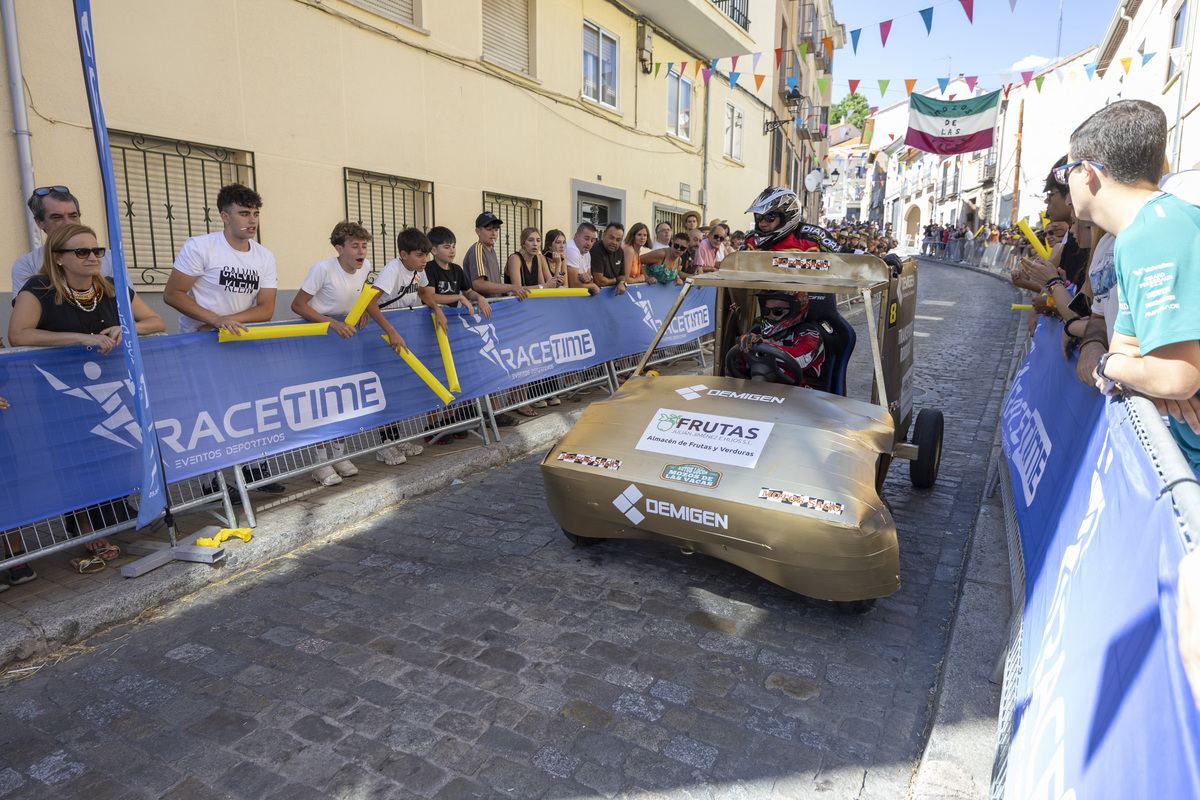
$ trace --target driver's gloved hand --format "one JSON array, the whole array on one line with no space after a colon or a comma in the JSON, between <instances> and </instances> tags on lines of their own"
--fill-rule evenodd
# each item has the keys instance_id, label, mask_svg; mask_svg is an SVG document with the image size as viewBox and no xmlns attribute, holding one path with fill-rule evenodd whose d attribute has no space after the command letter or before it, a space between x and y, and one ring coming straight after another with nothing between
<instances>
[{"instance_id":1,"label":"driver's gloved hand","mask_svg":"<svg viewBox=\"0 0 1200 800\"><path fill-rule=\"evenodd\" d=\"M748 353L757 345L763 342L762 335L755 333L748 333L739 337L738 344L743 353Z\"/></svg>"}]
</instances>

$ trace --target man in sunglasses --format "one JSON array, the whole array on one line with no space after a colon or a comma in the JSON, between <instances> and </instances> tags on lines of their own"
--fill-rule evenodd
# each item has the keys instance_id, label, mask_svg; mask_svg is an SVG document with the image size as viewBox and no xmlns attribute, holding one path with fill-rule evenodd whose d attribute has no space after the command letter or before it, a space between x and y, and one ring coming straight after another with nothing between
<instances>
[{"instance_id":1,"label":"man in sunglasses","mask_svg":"<svg viewBox=\"0 0 1200 800\"><path fill-rule=\"evenodd\" d=\"M39 229L48 234L53 230L65 224L79 224L81 217L77 198L65 186L57 185L35 189L27 204ZM43 261L43 247L40 246L16 259L12 266L13 302L23 286L31 277L40 271ZM112 278L111 254L107 251L101 259L101 275Z\"/></svg>"}]
</instances>

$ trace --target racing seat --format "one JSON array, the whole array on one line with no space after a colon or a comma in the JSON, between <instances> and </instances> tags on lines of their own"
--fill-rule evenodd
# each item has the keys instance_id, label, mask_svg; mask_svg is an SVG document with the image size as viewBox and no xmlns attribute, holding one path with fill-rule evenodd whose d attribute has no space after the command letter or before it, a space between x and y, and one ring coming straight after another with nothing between
<instances>
[{"instance_id":1,"label":"racing seat","mask_svg":"<svg viewBox=\"0 0 1200 800\"><path fill-rule=\"evenodd\" d=\"M820 329L825 353L825 364L827 368L823 377L825 391L842 396L846 394L845 382L848 364L856 343L856 333L853 328L837 310L837 299L835 295L810 295L809 319L817 324Z\"/></svg>"}]
</instances>

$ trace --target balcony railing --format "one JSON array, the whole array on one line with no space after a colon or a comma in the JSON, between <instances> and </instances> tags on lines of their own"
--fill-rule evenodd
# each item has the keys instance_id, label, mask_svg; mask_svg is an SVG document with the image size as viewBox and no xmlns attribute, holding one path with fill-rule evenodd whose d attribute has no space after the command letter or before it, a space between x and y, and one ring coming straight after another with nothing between
<instances>
[{"instance_id":1,"label":"balcony railing","mask_svg":"<svg viewBox=\"0 0 1200 800\"><path fill-rule=\"evenodd\" d=\"M748 11L749 0L713 0L714 4L737 25L747 32L750 22Z\"/></svg>"}]
</instances>

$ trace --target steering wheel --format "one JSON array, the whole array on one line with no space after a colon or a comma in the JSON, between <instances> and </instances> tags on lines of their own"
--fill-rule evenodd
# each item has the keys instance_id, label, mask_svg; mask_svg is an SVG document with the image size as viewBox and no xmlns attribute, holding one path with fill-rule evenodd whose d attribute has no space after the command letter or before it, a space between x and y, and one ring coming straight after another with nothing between
<instances>
[{"instance_id":1,"label":"steering wheel","mask_svg":"<svg viewBox=\"0 0 1200 800\"><path fill-rule=\"evenodd\" d=\"M734 377L743 379L748 378L752 381L779 383L796 386L801 382L802 368L793 355L780 348L766 342L758 342L746 354L740 344L736 344L727 351L725 357L725 373ZM780 366L779 361L795 376L790 379ZM743 355L749 367L749 373L741 364Z\"/></svg>"}]
</instances>

